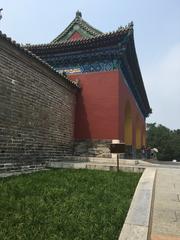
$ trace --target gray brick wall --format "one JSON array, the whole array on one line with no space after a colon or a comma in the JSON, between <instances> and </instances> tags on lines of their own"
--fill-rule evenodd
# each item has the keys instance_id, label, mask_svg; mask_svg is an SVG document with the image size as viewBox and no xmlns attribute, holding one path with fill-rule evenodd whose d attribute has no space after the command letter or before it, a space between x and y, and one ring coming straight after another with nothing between
<instances>
[{"instance_id":1,"label":"gray brick wall","mask_svg":"<svg viewBox=\"0 0 180 240\"><path fill-rule=\"evenodd\" d=\"M75 98L76 90L73 86L62 79L40 63L21 51L12 44L3 39L0 39L0 163L7 162L29 163L30 162L44 162L45 160L58 159L59 155L65 154L71 154L71 147L73 139Z\"/></svg>"}]
</instances>

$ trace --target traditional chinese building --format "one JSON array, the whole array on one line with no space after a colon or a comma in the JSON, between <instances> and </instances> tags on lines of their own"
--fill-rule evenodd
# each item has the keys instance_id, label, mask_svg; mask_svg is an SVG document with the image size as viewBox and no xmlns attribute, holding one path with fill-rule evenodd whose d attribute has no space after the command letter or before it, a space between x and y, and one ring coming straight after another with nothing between
<instances>
[{"instance_id":1,"label":"traditional chinese building","mask_svg":"<svg viewBox=\"0 0 180 240\"><path fill-rule=\"evenodd\" d=\"M110 153L108 147L113 140L125 142L129 149L140 149L145 143L145 121L151 111L144 86L134 44L133 23L128 24L128 26L118 28L118 30L110 33L103 33L93 27L83 20L81 12L78 11L75 18L64 31L48 44L36 45L26 45L27 48L49 64L60 73L64 73L72 80L79 82L81 89L77 94L74 135L75 145L75 155L106 156Z\"/></svg>"}]
</instances>

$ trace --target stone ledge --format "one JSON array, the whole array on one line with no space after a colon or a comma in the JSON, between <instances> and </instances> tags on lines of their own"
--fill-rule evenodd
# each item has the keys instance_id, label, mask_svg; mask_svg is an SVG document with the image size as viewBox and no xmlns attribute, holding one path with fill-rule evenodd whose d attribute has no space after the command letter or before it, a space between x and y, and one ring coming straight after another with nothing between
<instances>
[{"instance_id":1,"label":"stone ledge","mask_svg":"<svg viewBox=\"0 0 180 240\"><path fill-rule=\"evenodd\" d=\"M0 173L0 178L6 178L12 176L17 176L25 174L29 174L41 171L47 171L50 169L44 168L40 169L36 168L37 169L33 169L25 171L18 171L10 172Z\"/></svg>"},{"instance_id":2,"label":"stone ledge","mask_svg":"<svg viewBox=\"0 0 180 240\"><path fill-rule=\"evenodd\" d=\"M85 162L100 163L105 164L103 163L113 164L117 165L117 159L115 158L96 157L82 156L72 156L68 155L70 156L60 156L58 160L54 160L55 162L59 161L60 162L70 161L71 162ZM124 165L139 165L139 160L137 159L119 159L119 164ZM151 165L149 162L148 165ZM53 160L52 161L53 163Z\"/></svg>"},{"instance_id":3,"label":"stone ledge","mask_svg":"<svg viewBox=\"0 0 180 240\"><path fill-rule=\"evenodd\" d=\"M153 192L156 173L156 169L150 168L145 170L139 182L137 187L130 207L124 224L121 233L120 232L119 240L147 240L148 238L148 233L150 224L151 208L153 197Z\"/></svg>"},{"instance_id":4,"label":"stone ledge","mask_svg":"<svg viewBox=\"0 0 180 240\"><path fill-rule=\"evenodd\" d=\"M46 162L46 167L53 168L67 168L82 169L82 168L99 170L108 171L117 171L117 167L116 165L103 163L102 164L93 162L73 162L75 161L70 162L64 161L66 162L58 161L48 161L50 162ZM145 168L146 167L141 166L119 165L119 169L122 171L127 172L143 172Z\"/></svg>"},{"instance_id":5,"label":"stone ledge","mask_svg":"<svg viewBox=\"0 0 180 240\"><path fill-rule=\"evenodd\" d=\"M49 161L51 162L47 162L46 166L50 168L68 168L77 169L86 168L86 163L82 162L78 163L72 162L58 162L60 161L55 162L55 161L53 162Z\"/></svg>"}]
</instances>

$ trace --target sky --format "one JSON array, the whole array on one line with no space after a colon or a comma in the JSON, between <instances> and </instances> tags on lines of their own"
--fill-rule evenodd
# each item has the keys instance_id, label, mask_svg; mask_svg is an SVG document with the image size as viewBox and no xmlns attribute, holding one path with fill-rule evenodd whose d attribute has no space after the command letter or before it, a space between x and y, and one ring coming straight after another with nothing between
<instances>
[{"instance_id":1,"label":"sky","mask_svg":"<svg viewBox=\"0 0 180 240\"><path fill-rule=\"evenodd\" d=\"M29 43L33 44L42 43L47 43L54 39L60 33L61 33L74 18L77 10L81 10L83 19L98 29L104 32L116 31L119 26L124 26L133 20L134 24L134 35L137 54L142 75L148 98L153 112L147 120L147 122L155 122L163 125L171 129L180 129L180 0L94 0L77 0L73 1L57 0L0 0L0 8L3 8L3 17L0 23L0 30L8 36L20 43Z\"/></svg>"}]
</instances>

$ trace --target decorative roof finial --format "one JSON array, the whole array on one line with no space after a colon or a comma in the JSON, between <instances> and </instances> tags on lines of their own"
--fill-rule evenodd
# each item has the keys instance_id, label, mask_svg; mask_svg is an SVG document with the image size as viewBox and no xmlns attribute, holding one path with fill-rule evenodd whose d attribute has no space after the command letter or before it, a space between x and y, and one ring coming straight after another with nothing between
<instances>
[{"instance_id":1,"label":"decorative roof finial","mask_svg":"<svg viewBox=\"0 0 180 240\"><path fill-rule=\"evenodd\" d=\"M132 20L128 25L129 28L133 28L134 24Z\"/></svg>"},{"instance_id":2,"label":"decorative roof finial","mask_svg":"<svg viewBox=\"0 0 180 240\"><path fill-rule=\"evenodd\" d=\"M82 13L78 10L76 13L76 18L82 18Z\"/></svg>"},{"instance_id":3,"label":"decorative roof finial","mask_svg":"<svg viewBox=\"0 0 180 240\"><path fill-rule=\"evenodd\" d=\"M2 13L1 13L3 9L4 8L0 8L0 21L2 18Z\"/></svg>"}]
</instances>

